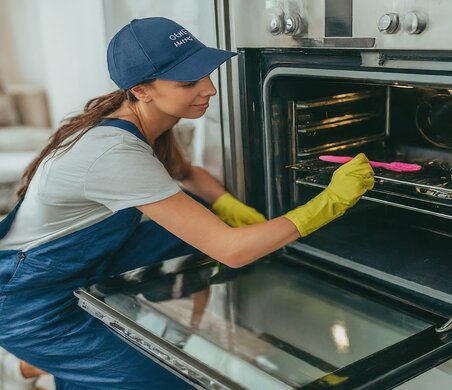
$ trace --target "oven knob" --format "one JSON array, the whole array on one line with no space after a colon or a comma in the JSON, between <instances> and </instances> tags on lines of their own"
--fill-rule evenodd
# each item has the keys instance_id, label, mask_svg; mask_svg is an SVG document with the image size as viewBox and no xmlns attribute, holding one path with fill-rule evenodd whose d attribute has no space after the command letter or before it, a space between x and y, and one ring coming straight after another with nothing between
<instances>
[{"instance_id":1,"label":"oven knob","mask_svg":"<svg viewBox=\"0 0 452 390\"><path fill-rule=\"evenodd\" d=\"M426 27L427 23L426 17L422 15L412 12L410 12L405 15L403 22L403 29L409 34L418 34L422 32Z\"/></svg>"},{"instance_id":2,"label":"oven knob","mask_svg":"<svg viewBox=\"0 0 452 390\"><path fill-rule=\"evenodd\" d=\"M276 35L278 35L282 33L284 28L284 21L283 16L282 14L278 14L274 13L276 14L269 14L268 17L268 30L271 34Z\"/></svg>"},{"instance_id":3,"label":"oven knob","mask_svg":"<svg viewBox=\"0 0 452 390\"><path fill-rule=\"evenodd\" d=\"M394 13L387 13L380 18L378 22L378 28L380 32L385 32L383 33L391 34L395 32L398 28L399 26L399 18L398 14Z\"/></svg>"},{"instance_id":4,"label":"oven knob","mask_svg":"<svg viewBox=\"0 0 452 390\"><path fill-rule=\"evenodd\" d=\"M297 14L292 14L285 18L285 26L284 30L285 34L290 35L296 35L303 32L305 30L306 26L306 25L303 19Z\"/></svg>"}]
</instances>

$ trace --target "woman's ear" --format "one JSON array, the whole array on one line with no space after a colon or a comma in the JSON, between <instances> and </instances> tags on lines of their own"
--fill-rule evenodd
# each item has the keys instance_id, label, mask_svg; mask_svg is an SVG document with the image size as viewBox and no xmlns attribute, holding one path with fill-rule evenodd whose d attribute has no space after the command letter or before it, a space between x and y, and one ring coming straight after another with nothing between
<instances>
[{"instance_id":1,"label":"woman's ear","mask_svg":"<svg viewBox=\"0 0 452 390\"><path fill-rule=\"evenodd\" d=\"M145 86L141 85L137 85L131 88L130 87L130 92L134 95L137 100L142 101L146 103L150 102L152 99L150 95L149 91Z\"/></svg>"}]
</instances>

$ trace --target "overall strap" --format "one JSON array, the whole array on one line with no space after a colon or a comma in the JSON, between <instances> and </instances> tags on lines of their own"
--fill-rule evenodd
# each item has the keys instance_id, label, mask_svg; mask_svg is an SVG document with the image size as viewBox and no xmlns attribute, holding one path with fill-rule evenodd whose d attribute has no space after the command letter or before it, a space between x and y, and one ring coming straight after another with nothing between
<instances>
[{"instance_id":1,"label":"overall strap","mask_svg":"<svg viewBox=\"0 0 452 390\"><path fill-rule=\"evenodd\" d=\"M1 221L0 222L0 240L4 238L9 231L14 220L16 216L17 212L19 208L22 203L23 199L21 199L5 218Z\"/></svg>"},{"instance_id":2,"label":"overall strap","mask_svg":"<svg viewBox=\"0 0 452 390\"><path fill-rule=\"evenodd\" d=\"M131 122L126 120L114 118L105 118L100 122L99 122L98 126L111 126L119 128L132 134L147 144L149 143L144 136L135 125ZM0 240L6 236L10 229L13 223L17 213L23 200L22 198L10 212L0 223Z\"/></svg>"},{"instance_id":3,"label":"overall strap","mask_svg":"<svg viewBox=\"0 0 452 390\"><path fill-rule=\"evenodd\" d=\"M132 134L144 142L148 144L149 144L145 137L144 136L135 125L131 122L126 120L115 118L105 118L100 122L99 122L98 126L110 126L120 128Z\"/></svg>"}]
</instances>

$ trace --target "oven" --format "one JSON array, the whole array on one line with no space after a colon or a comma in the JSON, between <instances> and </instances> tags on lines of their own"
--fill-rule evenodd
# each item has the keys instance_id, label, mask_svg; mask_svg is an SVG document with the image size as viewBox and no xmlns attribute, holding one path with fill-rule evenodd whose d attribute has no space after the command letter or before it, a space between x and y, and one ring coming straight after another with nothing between
<instances>
[{"instance_id":1,"label":"oven","mask_svg":"<svg viewBox=\"0 0 452 390\"><path fill-rule=\"evenodd\" d=\"M418 164L423 168L416 172L396 172L383 168L375 168L376 186L341 219L286 248L286 252L292 254L302 253L313 259L311 265L353 279L430 311L451 318L452 284L449 280L452 233L452 51L447 49L447 29L452 30L443 17L452 6L440 1L431 2L428 9L419 1L387 1L378 3L361 1L325 1L323 6L314 1L267 2L261 8L267 15L268 35L250 34L245 30L237 32L241 89L243 165L246 179L244 195L247 201L273 218L307 201L327 185L337 164L319 160L322 155L352 156L364 151L370 160L385 162L399 161ZM240 18L235 25L245 26L246 13L238 3L235 11ZM256 14L260 2L247 2ZM322 21L309 19L310 15L318 16L322 10L324 14ZM298 29L287 34L291 19ZM320 38L316 35L323 21L324 35ZM389 20L399 25L384 30ZM411 29L417 22L419 27L415 32Z\"/></svg>"},{"instance_id":2,"label":"oven","mask_svg":"<svg viewBox=\"0 0 452 390\"><path fill-rule=\"evenodd\" d=\"M243 269L231 270L198 254L139 269L76 291L80 306L98 318L135 347L199 389L382 389L449 388L452 384L452 82L452 47L448 41L452 28L446 16L452 12L452 3L440 0L384 0L377 2L369 0L239 0L217 2L218 12L229 31L224 41L241 54L220 76L225 180L229 190L272 219L316 196L327 184L338 165L318 158L324 155L353 156L362 151L373 161L419 164L421 170L407 173L375 167L375 187L340 219Z\"/></svg>"}]
</instances>

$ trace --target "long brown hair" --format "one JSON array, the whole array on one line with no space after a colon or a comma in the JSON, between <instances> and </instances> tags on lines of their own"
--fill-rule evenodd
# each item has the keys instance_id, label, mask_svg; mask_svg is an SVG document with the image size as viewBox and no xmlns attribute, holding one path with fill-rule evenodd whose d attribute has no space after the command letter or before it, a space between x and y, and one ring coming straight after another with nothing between
<instances>
[{"instance_id":1,"label":"long brown hair","mask_svg":"<svg viewBox=\"0 0 452 390\"><path fill-rule=\"evenodd\" d=\"M83 112L66 119L54 134L50 137L49 142L40 153L27 167L22 176L22 184L16 193L19 199L24 197L30 183L40 164L49 154L61 151L67 151L87 132L98 124L101 119L117 110L126 99L135 104L137 100L130 91L118 90L117 91L89 100L85 106ZM156 155L168 171L171 176L176 180L183 180L189 173L191 165L185 157L172 129L169 129L157 138L153 148Z\"/></svg>"}]
</instances>

